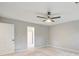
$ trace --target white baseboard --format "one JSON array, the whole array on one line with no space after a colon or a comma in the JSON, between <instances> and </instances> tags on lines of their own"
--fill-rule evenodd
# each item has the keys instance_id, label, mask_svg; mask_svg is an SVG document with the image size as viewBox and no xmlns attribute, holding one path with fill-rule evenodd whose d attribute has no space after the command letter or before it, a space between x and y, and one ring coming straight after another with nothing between
<instances>
[{"instance_id":1,"label":"white baseboard","mask_svg":"<svg viewBox=\"0 0 79 59\"><path fill-rule=\"evenodd\" d=\"M16 50L16 52L26 51L27 49L18 50L20 49Z\"/></svg>"},{"instance_id":2,"label":"white baseboard","mask_svg":"<svg viewBox=\"0 0 79 59\"><path fill-rule=\"evenodd\" d=\"M38 47L34 47L37 48L43 48L47 46L40 46Z\"/></svg>"},{"instance_id":3,"label":"white baseboard","mask_svg":"<svg viewBox=\"0 0 79 59\"><path fill-rule=\"evenodd\" d=\"M79 50L69 49L71 48L65 48L61 47L53 46L55 48L67 51L70 51L75 53L79 53Z\"/></svg>"},{"instance_id":4,"label":"white baseboard","mask_svg":"<svg viewBox=\"0 0 79 59\"><path fill-rule=\"evenodd\" d=\"M16 49L16 52L26 51L27 50L31 50L27 48L25 49ZM47 46L40 46L38 47L30 48L32 49L43 48Z\"/></svg>"}]
</instances>

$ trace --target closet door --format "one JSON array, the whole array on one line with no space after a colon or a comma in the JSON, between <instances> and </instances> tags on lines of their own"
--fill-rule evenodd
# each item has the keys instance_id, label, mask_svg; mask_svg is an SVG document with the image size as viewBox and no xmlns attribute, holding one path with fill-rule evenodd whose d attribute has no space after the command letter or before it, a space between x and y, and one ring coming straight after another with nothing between
<instances>
[{"instance_id":1,"label":"closet door","mask_svg":"<svg viewBox=\"0 0 79 59\"><path fill-rule=\"evenodd\" d=\"M15 47L14 34L14 25L13 24L1 23L0 24L0 55L9 54L10 53L14 53L15 51Z\"/></svg>"}]
</instances>

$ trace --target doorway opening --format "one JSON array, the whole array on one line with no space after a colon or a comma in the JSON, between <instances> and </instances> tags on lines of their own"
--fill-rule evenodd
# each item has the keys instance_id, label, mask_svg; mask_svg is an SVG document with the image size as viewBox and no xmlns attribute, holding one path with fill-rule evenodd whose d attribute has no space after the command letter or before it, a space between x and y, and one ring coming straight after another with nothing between
<instances>
[{"instance_id":1,"label":"doorway opening","mask_svg":"<svg viewBox=\"0 0 79 59\"><path fill-rule=\"evenodd\" d=\"M34 48L35 44L35 28L30 26L28 26L27 29L27 48L29 48L27 49Z\"/></svg>"}]
</instances>

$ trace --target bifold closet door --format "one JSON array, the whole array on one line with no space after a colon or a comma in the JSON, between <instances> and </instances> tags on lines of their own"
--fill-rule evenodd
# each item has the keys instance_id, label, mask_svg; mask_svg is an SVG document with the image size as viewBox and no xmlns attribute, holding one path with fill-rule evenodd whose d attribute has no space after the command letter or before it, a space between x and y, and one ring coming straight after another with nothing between
<instances>
[{"instance_id":1,"label":"bifold closet door","mask_svg":"<svg viewBox=\"0 0 79 59\"><path fill-rule=\"evenodd\" d=\"M6 55L4 54L14 53L15 51L15 47L14 34L14 24L1 23L0 24L0 55Z\"/></svg>"}]
</instances>

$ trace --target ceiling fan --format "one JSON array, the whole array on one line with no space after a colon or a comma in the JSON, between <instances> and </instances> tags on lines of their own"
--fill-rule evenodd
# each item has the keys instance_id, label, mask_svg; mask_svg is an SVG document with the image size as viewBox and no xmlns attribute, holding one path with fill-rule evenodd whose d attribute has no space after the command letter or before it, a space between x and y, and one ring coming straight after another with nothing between
<instances>
[{"instance_id":1,"label":"ceiling fan","mask_svg":"<svg viewBox=\"0 0 79 59\"><path fill-rule=\"evenodd\" d=\"M49 11L48 10L47 15L46 17L42 16L37 16L37 18L38 18L46 19L42 21L44 22L55 22L54 18L55 19L61 18L61 16L51 17L49 16L51 16L51 12Z\"/></svg>"}]
</instances>

